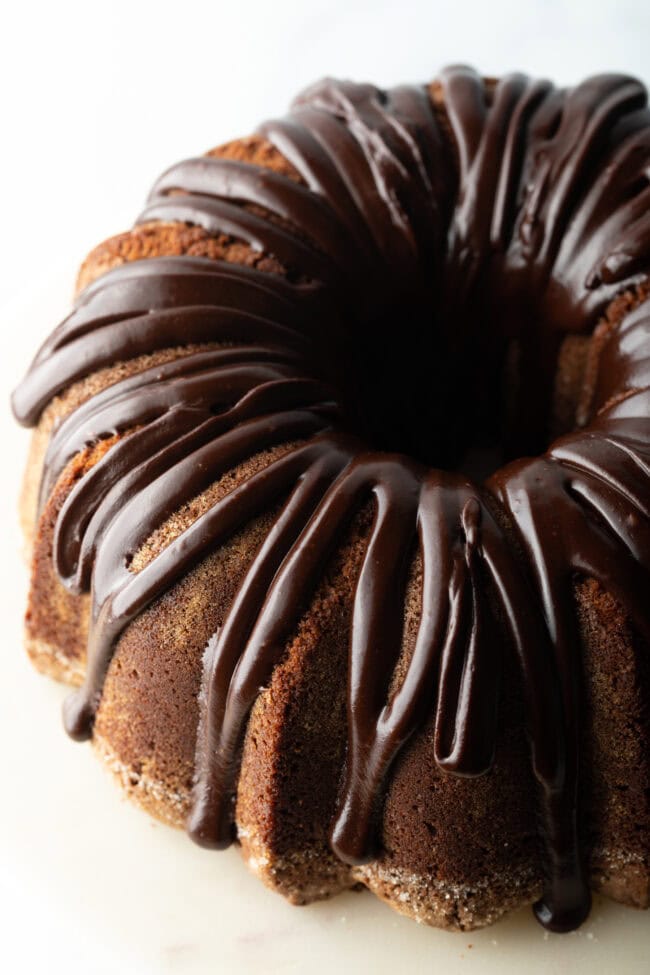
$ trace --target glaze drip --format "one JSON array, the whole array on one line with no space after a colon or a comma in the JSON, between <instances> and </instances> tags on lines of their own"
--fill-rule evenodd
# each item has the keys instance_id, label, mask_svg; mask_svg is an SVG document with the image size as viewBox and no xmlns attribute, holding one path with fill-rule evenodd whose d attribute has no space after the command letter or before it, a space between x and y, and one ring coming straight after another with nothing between
<instances>
[{"instance_id":1,"label":"glaze drip","mask_svg":"<svg viewBox=\"0 0 650 975\"><path fill-rule=\"evenodd\" d=\"M420 309L450 376L473 374L477 363L517 341L535 408L520 415L521 430L542 426L559 341L569 332L591 330L614 297L644 281L650 257L650 122L644 89L635 79L605 74L567 91L517 74L488 84L469 68L453 67L439 79L440 107L423 86L391 89L324 80L299 97L286 118L269 122L259 130L295 169L298 179L223 158L192 159L171 168L157 182L139 221L181 221L236 238L280 261L283 275L189 257L144 259L108 272L82 293L73 311L45 343L13 400L17 418L33 426L52 397L95 370L154 351L191 345L195 350L106 388L73 411L55 430L48 449L41 495L42 505L70 460L86 446L118 433L118 442L72 487L57 517L53 561L70 590L93 592L85 685L65 703L65 725L75 738L90 737L106 673L120 635L132 619L209 553L260 514L277 512L222 625L206 647L190 833L199 843L217 848L231 843L240 751L248 716L357 512L370 503L374 514L355 590L347 680L348 752L330 841L343 861L356 865L381 854L381 797L395 757L435 709L435 762L452 775L481 776L494 761L502 654L512 649L522 674L534 773L539 783L547 882L535 914L547 928L564 932L582 923L590 900L577 814L579 790L580 658L573 592L575 576L594 577L620 602L641 634L650 641L647 601L650 561L650 303L640 303L603 342L595 397L583 427L553 443L542 456L504 466L484 484L374 449L359 436L342 365L351 336L372 343L385 307ZM273 446L285 449L217 502L135 573L131 559L164 520L242 462ZM416 552L423 570L422 605L414 651L399 686L390 688L400 652L408 573ZM476 369L480 395L494 399L491 371Z\"/></svg>"}]
</instances>

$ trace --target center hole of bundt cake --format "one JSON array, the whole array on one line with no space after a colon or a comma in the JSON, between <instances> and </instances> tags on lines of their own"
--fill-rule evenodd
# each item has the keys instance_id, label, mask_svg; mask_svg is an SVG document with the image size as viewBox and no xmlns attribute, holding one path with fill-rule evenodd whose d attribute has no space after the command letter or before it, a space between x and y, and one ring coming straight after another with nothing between
<instances>
[{"instance_id":1,"label":"center hole of bundt cake","mask_svg":"<svg viewBox=\"0 0 650 975\"><path fill-rule=\"evenodd\" d=\"M361 430L373 448L406 454L429 466L462 473L481 481L511 459L543 452L552 434L560 432L554 419L559 346L558 334L532 324L515 332L508 328L505 335L481 308L470 310L460 321L438 323L428 315L399 308L390 310L372 323L368 332L355 338L351 352L351 397Z\"/></svg>"}]
</instances>

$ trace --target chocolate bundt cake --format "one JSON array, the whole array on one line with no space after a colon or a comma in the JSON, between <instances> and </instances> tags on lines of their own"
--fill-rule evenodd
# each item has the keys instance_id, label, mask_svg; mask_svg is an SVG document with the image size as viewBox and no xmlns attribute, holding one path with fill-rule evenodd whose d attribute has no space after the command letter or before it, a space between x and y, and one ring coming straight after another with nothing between
<instances>
[{"instance_id":1,"label":"chocolate bundt cake","mask_svg":"<svg viewBox=\"0 0 650 975\"><path fill-rule=\"evenodd\" d=\"M527 902L549 930L572 930L588 915L591 889L640 908L650 902L650 123L645 88L631 77L604 74L566 90L519 74L488 81L466 67L452 67L430 85L391 88L326 80L299 96L286 117L265 123L256 133L173 167L158 180L134 229L99 245L82 265L75 308L44 344L12 400L18 421L35 428L22 508L34 566L26 627L28 651L39 670L76 686L65 704L65 727L74 738L89 739L129 795L150 812L213 849L235 842L266 884L300 904L362 883L400 911L432 925L469 930Z\"/></svg>"}]
</instances>

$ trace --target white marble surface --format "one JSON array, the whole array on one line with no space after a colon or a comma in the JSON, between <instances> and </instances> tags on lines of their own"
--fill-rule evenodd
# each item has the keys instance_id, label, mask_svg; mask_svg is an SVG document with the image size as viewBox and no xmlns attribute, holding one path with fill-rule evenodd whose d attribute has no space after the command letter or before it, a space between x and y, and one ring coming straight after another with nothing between
<instances>
[{"instance_id":1,"label":"white marble surface","mask_svg":"<svg viewBox=\"0 0 650 975\"><path fill-rule=\"evenodd\" d=\"M595 69L622 69L649 77L650 7L641 1L438 3L271 3L147 4L115 0L108 6L63 2L53 5L15 4L3 18L2 52L3 130L13 151L0 153L4 230L0 237L0 321L8 340L0 360L0 388L4 399L38 343L64 311L78 261L94 242L128 224L156 173L168 162L251 128L259 118L282 109L297 87L326 72L387 82L428 77L445 61L467 60L494 74L517 66L570 82ZM123 801L87 747L73 746L60 730L61 689L33 675L19 648L26 575L20 563L15 509L26 436L0 409L0 439L6 460L0 483L0 527L6 556L0 561L0 597L4 642L0 665L0 971L15 973L247 973L340 971L482 973L643 973L650 968L650 917L599 901L586 926L568 937L545 936L526 912L487 931L459 937L429 930L400 918L369 895L351 895L305 909L292 909L249 875L235 852L213 856L195 848L184 836L155 824ZM245 39L250 57L241 59L239 40Z\"/></svg>"}]
</instances>

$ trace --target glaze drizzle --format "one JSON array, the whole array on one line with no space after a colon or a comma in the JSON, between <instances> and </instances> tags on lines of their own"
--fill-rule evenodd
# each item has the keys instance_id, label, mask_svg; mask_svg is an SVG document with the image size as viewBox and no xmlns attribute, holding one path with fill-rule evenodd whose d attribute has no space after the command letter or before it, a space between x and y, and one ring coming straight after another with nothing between
<instances>
[{"instance_id":1,"label":"glaze drizzle","mask_svg":"<svg viewBox=\"0 0 650 975\"><path fill-rule=\"evenodd\" d=\"M270 676L325 567L361 507L372 501L374 517L356 587L349 648L347 761L331 833L332 850L345 862L361 863L381 852L374 811L393 761L435 707L435 761L453 775L480 775L490 768L494 752L501 662L497 649L504 627L523 674L534 771L539 784L548 881L536 916L550 930L570 930L585 920L590 898L578 826L580 657L573 597L574 575L594 577L620 602L640 632L650 640L647 598L650 557L650 303L639 304L609 336L602 351L597 389L587 425L553 443L542 457L510 463L482 485L398 455L374 452L357 435L339 364L351 331L369 329L383 305L409 301L432 315L452 371L485 339L518 340L530 365L538 412L521 423L540 423L558 342L568 332L590 330L615 296L644 280L650 256L650 122L643 85L631 78L604 74L567 91L517 74L487 84L471 68L453 67L438 81L451 140L425 87L379 88L325 80L298 97L288 117L262 125L260 131L294 167L301 181L251 165L207 156L170 168L155 185L139 221L183 221L240 239L282 263L284 276L189 257L147 259L110 271L83 292L73 311L44 345L13 399L17 419L34 426L53 395L104 366L158 350L198 344L199 349L111 386L78 407L55 430L46 455L42 504L71 458L87 445L116 433L125 434L71 490L57 518L53 557L60 577L73 592L92 591L88 668L84 686L66 701L65 725L75 738L90 737L106 673L122 630L152 601L257 514L279 510L220 629L207 646L193 801L187 829L200 844L221 847L232 841L238 753L251 707ZM289 446L210 509L135 574L130 559L167 517L237 465L268 447ZM408 570L416 550L423 565L422 612L414 651L400 686L388 695L399 653Z\"/></svg>"}]
</instances>

